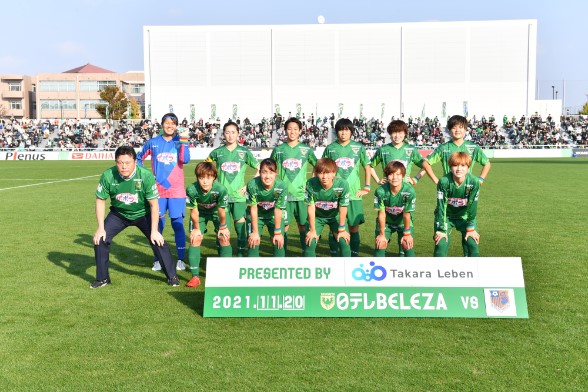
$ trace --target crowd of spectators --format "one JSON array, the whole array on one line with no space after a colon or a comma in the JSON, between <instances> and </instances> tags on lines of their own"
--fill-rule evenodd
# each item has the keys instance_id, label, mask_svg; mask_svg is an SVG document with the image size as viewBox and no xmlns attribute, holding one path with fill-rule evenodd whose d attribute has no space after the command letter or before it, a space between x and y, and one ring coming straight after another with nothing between
<instances>
[{"instance_id":1,"label":"crowd of spectators","mask_svg":"<svg viewBox=\"0 0 588 392\"><path fill-rule=\"evenodd\" d=\"M575 127L582 128L581 123L563 119L559 125L555 123L550 114L544 121L539 113L536 113L527 118L523 116L517 121L515 117L510 120L505 116L503 119L503 127L510 143L510 147L523 148L558 148L569 147L577 143ZM584 130L586 129L584 123ZM573 135L570 134L574 131Z\"/></svg>"},{"instance_id":2,"label":"crowd of spectators","mask_svg":"<svg viewBox=\"0 0 588 392\"><path fill-rule=\"evenodd\" d=\"M62 150L73 150L94 149L98 147L98 141L103 135L104 129L109 126L105 122L101 124L97 122L96 123L82 122L76 119L68 119L58 126L51 126L50 122L46 122L51 129L49 139L45 145L45 149ZM55 129L57 129L57 133L54 133Z\"/></svg>"},{"instance_id":3,"label":"crowd of spectators","mask_svg":"<svg viewBox=\"0 0 588 392\"><path fill-rule=\"evenodd\" d=\"M561 127L564 132L567 136L571 143L573 143L579 147L588 148L588 116L567 116L562 118L561 123Z\"/></svg>"},{"instance_id":4,"label":"crowd of spectators","mask_svg":"<svg viewBox=\"0 0 588 392\"><path fill-rule=\"evenodd\" d=\"M46 138L47 140L53 131L53 126L47 122L36 122L32 120L18 120L14 118L8 119L0 119L0 149L7 149L33 150L39 147Z\"/></svg>"},{"instance_id":5,"label":"crowd of spectators","mask_svg":"<svg viewBox=\"0 0 588 392\"><path fill-rule=\"evenodd\" d=\"M72 119L61 122L10 119L0 119L0 148L7 149L35 150L41 147L48 150L71 150L100 148L110 150L126 144L140 149L146 141L161 133L161 124L147 120L131 122L124 121L90 123ZM519 119L503 116L501 125L493 116L478 118L474 115L470 120L466 138L485 148L558 148L576 146L588 146L588 117L578 116L562 116L557 124L550 115L544 119L536 113L527 119L524 115ZM240 144L252 149L271 149L286 140L283 124L286 118L292 117L291 113L286 117L279 114L254 122L247 118L242 121L238 118L234 121L240 125ZM434 148L450 138L449 132L437 117L431 118L410 117L406 119L400 116L408 125L408 142L419 147ZM335 115L320 117L302 114L299 118L303 127L299 140L314 148L327 146L335 137L334 130ZM190 124L185 118L180 125L188 129L190 147L215 147L222 144L221 121L219 117L206 122L201 119ZM363 144L369 149L376 149L390 141L386 132L386 124L380 119L353 118L354 128L353 139Z\"/></svg>"}]
</instances>

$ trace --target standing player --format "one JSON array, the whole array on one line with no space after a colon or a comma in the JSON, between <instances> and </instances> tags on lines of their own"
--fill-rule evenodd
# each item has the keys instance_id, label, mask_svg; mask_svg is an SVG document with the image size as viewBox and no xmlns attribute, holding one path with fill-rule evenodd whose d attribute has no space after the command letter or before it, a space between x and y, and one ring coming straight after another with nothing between
<instances>
[{"instance_id":1,"label":"standing player","mask_svg":"<svg viewBox=\"0 0 588 392\"><path fill-rule=\"evenodd\" d=\"M350 193L350 202L347 217L347 221L349 225L351 254L354 258L359 255L360 240L359 225L365 223L362 200L363 196L369 193L370 189L370 178L372 170L370 159L367 155L365 147L360 143L350 140L353 134L354 126L352 121L348 119L339 119L334 126L337 133L337 141L332 143L324 149L323 158L332 158L336 163L338 168L337 172L337 176L347 181ZM330 234L329 241L331 256L336 256L337 248L337 242L334 237ZM361 187L360 169L360 165L364 167L365 171L365 185Z\"/></svg>"},{"instance_id":2,"label":"standing player","mask_svg":"<svg viewBox=\"0 0 588 392\"><path fill-rule=\"evenodd\" d=\"M454 115L448 119L447 126L451 133L452 140L440 145L431 153L426 157L426 161L431 165L441 161L444 175L450 173L449 157L456 152L465 152L471 157L472 161L469 171L471 174L473 167L473 162L477 162L484 166L478 178L481 185L483 183L491 167L490 161L484 153L479 145L470 141L464 140L469 122L465 117L458 115ZM436 185L439 179L432 173L427 172ZM417 180L422 177L424 170L422 170L416 175Z\"/></svg>"},{"instance_id":3,"label":"standing player","mask_svg":"<svg viewBox=\"0 0 588 392\"><path fill-rule=\"evenodd\" d=\"M276 179L277 171L276 162L270 158L265 158L260 164L260 176L252 179L247 183L247 219L249 236L248 241L249 248L248 257L259 257L259 248L261 239L260 235L264 226L268 227L269 234L272 239L274 257L285 257L284 239L283 232L283 213L286 208L286 202L287 186L281 179Z\"/></svg>"},{"instance_id":4,"label":"standing player","mask_svg":"<svg viewBox=\"0 0 588 392\"><path fill-rule=\"evenodd\" d=\"M306 230L306 245L303 256L308 257L316 257L316 246L325 225L329 227L331 233L334 237L342 257L352 256L349 244L350 235L347 231L346 220L349 203L349 186L345 180L336 176L338 168L334 160L327 158L320 158L314 168L315 176L307 181L306 188L305 202L308 210L308 222Z\"/></svg>"},{"instance_id":5,"label":"standing player","mask_svg":"<svg viewBox=\"0 0 588 392\"><path fill-rule=\"evenodd\" d=\"M411 178L410 173L413 164L423 169L432 177L434 174L430 165L419 153L418 148L405 142L408 132L408 126L403 120L394 120L387 126L387 131L391 139L391 143L384 145L377 150L371 161L372 167L375 167L381 163L384 169L390 161L399 161L406 167L406 174L403 181L410 182L413 186L418 182L419 178ZM376 182L382 184L386 182L386 175L380 180L374 170L372 170L372 175Z\"/></svg>"},{"instance_id":6,"label":"standing player","mask_svg":"<svg viewBox=\"0 0 588 392\"><path fill-rule=\"evenodd\" d=\"M378 213L376 222L375 257L385 257L385 252L389 241L393 233L397 233L399 249L401 249L400 256L409 257L415 257L413 236L414 232L412 218L412 214L415 210L416 199L416 195L414 190L410 184L403 180L407 170L401 161L391 161L384 167L384 174L386 177L386 182L375 191L374 206Z\"/></svg>"},{"instance_id":7,"label":"standing player","mask_svg":"<svg viewBox=\"0 0 588 392\"><path fill-rule=\"evenodd\" d=\"M178 259L176 269L185 270L185 249L186 237L183 218L186 205L186 198L183 166L190 161L190 154L187 131L181 135L177 135L178 117L173 113L168 113L162 117L162 134L147 141L137 156L137 162L141 167L146 158L151 155L151 167L156 179L159 195L159 209L160 213L158 229L162 234L165 224L165 215L168 211L174 232ZM157 255L152 270L162 270Z\"/></svg>"},{"instance_id":8,"label":"standing player","mask_svg":"<svg viewBox=\"0 0 588 392\"><path fill-rule=\"evenodd\" d=\"M109 259L110 245L114 237L128 226L134 226L140 229L148 240L154 253L163 263L163 267L169 286L180 286L178 280L169 248L157 228L159 214L158 207L158 194L154 176L150 171L136 165L136 152L131 146L120 146L115 152L115 158L116 166L106 170L101 176L96 192L96 216L98 227L93 237L96 267L96 280L89 286L94 289L111 284L109 273ZM105 219L106 201L110 197L110 211Z\"/></svg>"},{"instance_id":9,"label":"standing player","mask_svg":"<svg viewBox=\"0 0 588 392\"><path fill-rule=\"evenodd\" d=\"M245 184L244 178L247 165L257 170L256 176L259 174L257 161L250 150L238 144L239 132L239 126L235 123L230 121L223 125L223 133L226 142L224 146L220 146L212 151L206 160L210 162L215 162L218 170L218 181L228 189L228 207L233 220L237 237L238 249L237 257L244 257L248 245L245 218L246 211Z\"/></svg>"},{"instance_id":10,"label":"standing player","mask_svg":"<svg viewBox=\"0 0 588 392\"><path fill-rule=\"evenodd\" d=\"M279 145L275 147L270 156L277 164L279 178L285 182L288 186L286 222L284 224L284 251L287 252L289 223L296 219L299 231L299 237L301 249L304 250L305 244L305 232L308 218L306 205L304 202L304 191L307 179L308 164L315 166L317 159L312 148L304 143L300 143L299 139L302 128L301 121L293 117L287 120L284 126L287 138L287 142Z\"/></svg>"},{"instance_id":11,"label":"standing player","mask_svg":"<svg viewBox=\"0 0 588 392\"><path fill-rule=\"evenodd\" d=\"M230 243L230 235L226 219L226 210L228 202L228 193L227 188L216 181L217 171L214 165L209 162L201 162L194 168L197 181L189 185L186 190L191 221L193 228L190 233L190 246L188 250L188 257L192 278L185 286L196 287L200 284L199 274L201 253L200 248L203 238L202 230L206 231L207 222L212 221L217 238L217 248L220 257L232 257L232 251Z\"/></svg>"},{"instance_id":12,"label":"standing player","mask_svg":"<svg viewBox=\"0 0 588 392\"><path fill-rule=\"evenodd\" d=\"M462 234L462 245L465 257L479 257L478 247L480 236L477 231L477 224L476 219L480 185L480 180L469 172L472 164L472 158L465 152L456 152L451 155L448 162L451 172L441 177L437 185L437 206L435 210L434 238L435 244L434 257L447 257L449 245L449 236L452 226Z\"/></svg>"}]
</instances>

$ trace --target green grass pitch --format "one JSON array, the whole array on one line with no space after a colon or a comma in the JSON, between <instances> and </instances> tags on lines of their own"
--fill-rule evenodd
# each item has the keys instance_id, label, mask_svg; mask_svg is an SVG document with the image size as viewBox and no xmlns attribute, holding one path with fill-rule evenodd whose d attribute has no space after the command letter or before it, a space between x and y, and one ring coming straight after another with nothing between
<instances>
[{"instance_id":1,"label":"green grass pitch","mask_svg":"<svg viewBox=\"0 0 588 392\"><path fill-rule=\"evenodd\" d=\"M98 290L88 289L95 275L92 235L95 231L94 194L99 174L114 162L18 161L0 162L0 391L14 391L254 390L259 391L305 390L470 391L581 391L588 385L588 356L586 286L588 251L586 201L588 193L588 161L579 159L496 159L481 192L479 208L480 250L482 256L522 256L530 319L203 319L204 288L186 289L189 271L180 272L182 287L167 287L162 273L151 271L152 253L138 230L128 229L116 238L111 253L112 285ZM416 187L415 239L417 256L432 256L432 225L435 196L432 181L424 178ZM375 215L372 208L373 192L363 200L368 222L362 226L362 256L372 256ZM216 254L210 235L204 242L203 257ZM459 241L453 240L450 255L461 256ZM185 168L187 181L193 181L194 161ZM292 235L290 255L298 255L296 235ZM173 247L173 235L168 221L165 236ZM316 254L327 255L327 241L323 241ZM270 255L269 247L263 247L261 255Z\"/></svg>"}]
</instances>

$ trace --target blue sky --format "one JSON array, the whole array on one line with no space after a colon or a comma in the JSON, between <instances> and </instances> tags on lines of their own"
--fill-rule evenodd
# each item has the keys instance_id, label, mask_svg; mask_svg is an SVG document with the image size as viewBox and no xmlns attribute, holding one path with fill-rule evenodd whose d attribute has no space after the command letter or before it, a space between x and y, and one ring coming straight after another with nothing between
<instances>
[{"instance_id":1,"label":"blue sky","mask_svg":"<svg viewBox=\"0 0 588 392\"><path fill-rule=\"evenodd\" d=\"M117 72L143 69L143 45L142 26L147 25L227 25L250 24L317 24L317 17L322 14L328 23L379 23L519 19L538 19L537 75L540 99L552 99L552 84L561 100L565 88L565 106L575 108L586 102L588 91L588 25L585 20L588 13L588 1L582 0L489 1L381 0L316 0L312 1L254 0L142 0L65 0L47 1L32 0L28 1L10 1L2 5L3 18L0 25L5 35L0 52L0 74L19 74L32 75L43 72L61 72L89 63Z\"/></svg>"}]
</instances>

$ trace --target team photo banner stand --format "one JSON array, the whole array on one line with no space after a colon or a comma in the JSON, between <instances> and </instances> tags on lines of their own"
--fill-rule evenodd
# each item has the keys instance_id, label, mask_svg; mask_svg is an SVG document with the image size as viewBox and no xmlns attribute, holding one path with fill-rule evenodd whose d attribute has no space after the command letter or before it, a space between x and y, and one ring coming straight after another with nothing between
<instances>
[{"instance_id":1,"label":"team photo banner stand","mask_svg":"<svg viewBox=\"0 0 588 392\"><path fill-rule=\"evenodd\" d=\"M448 317L471 318L528 318L528 313L521 257L439 258L426 257L408 258L265 258L208 258L207 265L204 311L204 317Z\"/></svg>"}]
</instances>

